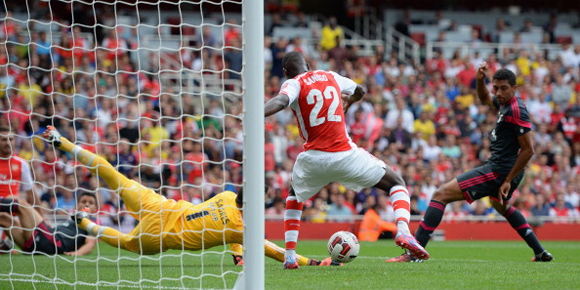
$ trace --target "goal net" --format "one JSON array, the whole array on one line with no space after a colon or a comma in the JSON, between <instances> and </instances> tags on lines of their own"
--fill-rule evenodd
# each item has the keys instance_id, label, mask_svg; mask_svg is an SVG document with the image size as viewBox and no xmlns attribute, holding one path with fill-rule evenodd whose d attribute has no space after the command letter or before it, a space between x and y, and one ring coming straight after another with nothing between
<instances>
[{"instance_id":1,"label":"goal net","mask_svg":"<svg viewBox=\"0 0 580 290\"><path fill-rule=\"evenodd\" d=\"M13 137L12 152L30 164L32 181L11 179L21 185L14 195L28 200L41 215L44 222L35 219L35 227L27 227L19 214L2 215L10 224L2 223L1 231L13 229L33 237L26 246L32 245L33 256L16 245L12 249L7 245L0 251L0 289L35 289L58 284L84 288L233 288L244 267L234 265L231 248L227 245L197 251L171 250L156 255L139 255L109 245L101 241L90 247L90 236L58 232L73 223L69 215L79 208L78 198L86 192L96 194L98 206L96 223L126 233L139 226L139 213L128 212L125 201L75 156L55 149L36 139L50 125L75 144L107 160L122 174L165 197L198 204L225 190L237 191L245 181L242 172L243 159L242 100L244 89L242 82L242 1L152 1L148 0L90 1L3 1L0 23L0 126L8 127L10 132L0 132L0 137ZM73 240L73 255L43 253L39 244L48 240L58 244L63 239ZM17 242L13 237L3 234L3 241ZM26 190L30 184L37 199Z\"/></svg>"}]
</instances>

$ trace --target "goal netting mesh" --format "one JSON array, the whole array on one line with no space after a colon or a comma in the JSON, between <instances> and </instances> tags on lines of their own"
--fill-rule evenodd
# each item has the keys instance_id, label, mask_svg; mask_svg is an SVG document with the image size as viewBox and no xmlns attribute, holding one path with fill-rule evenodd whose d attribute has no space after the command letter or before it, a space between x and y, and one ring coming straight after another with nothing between
<instances>
[{"instance_id":1,"label":"goal netting mesh","mask_svg":"<svg viewBox=\"0 0 580 290\"><path fill-rule=\"evenodd\" d=\"M29 199L49 227L57 228L72 222L69 216L77 207L76 199L84 192L93 192L98 198L98 222L126 233L139 223L127 211L121 198L75 158L50 147L34 148L35 138L49 125L55 126L70 141L108 160L119 172L169 198L200 203L225 190L236 190L242 183L242 86L241 80L242 62L242 1L154 1L150 0L86 1L3 1L0 23L0 125L11 129L0 137L13 136L12 151L30 164L32 175L32 191L39 197L40 203L28 196L24 179L17 195ZM156 255L138 255L98 242L90 254L82 255L47 255L37 251L31 256L16 246L11 250L4 248L0 254L0 289L27 289L72 287L77 288L232 288L243 267L234 266L229 246L220 246L196 252L172 250ZM13 220L10 227L2 226L1 230L35 231L20 224L18 215L2 217ZM44 226L40 234L51 235Z\"/></svg>"}]
</instances>

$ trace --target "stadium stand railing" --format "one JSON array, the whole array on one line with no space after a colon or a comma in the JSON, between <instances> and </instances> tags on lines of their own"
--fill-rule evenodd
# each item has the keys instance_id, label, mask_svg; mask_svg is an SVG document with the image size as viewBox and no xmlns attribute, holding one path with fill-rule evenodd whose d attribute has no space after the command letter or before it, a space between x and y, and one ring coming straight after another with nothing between
<instances>
[{"instance_id":1,"label":"stadium stand railing","mask_svg":"<svg viewBox=\"0 0 580 290\"><path fill-rule=\"evenodd\" d=\"M411 61L416 64L420 63L420 43L408 37L397 31L392 27L387 27L385 36L386 42L385 50L387 55L391 55L393 51L397 52L399 60L409 63Z\"/></svg>"},{"instance_id":2,"label":"stadium stand railing","mask_svg":"<svg viewBox=\"0 0 580 290\"><path fill-rule=\"evenodd\" d=\"M505 55L504 56L505 49L513 49L517 50L525 48L529 52L532 54L539 52L546 52L548 59L555 59L562 50L562 46L558 44L545 44L519 43L486 43L482 42L478 43L452 42L427 42L425 46L425 53L426 59L431 59L435 50L443 53L444 58L451 59L453 55L456 51L459 51L461 57L473 56L474 52L479 52L479 56L484 59L488 58L490 54L496 54L499 59L503 59Z\"/></svg>"}]
</instances>

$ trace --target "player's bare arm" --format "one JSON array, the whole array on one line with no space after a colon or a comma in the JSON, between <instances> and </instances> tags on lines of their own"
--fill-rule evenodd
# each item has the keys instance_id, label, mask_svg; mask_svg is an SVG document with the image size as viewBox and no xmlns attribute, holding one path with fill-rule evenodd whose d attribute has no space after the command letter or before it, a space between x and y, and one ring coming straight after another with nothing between
<instances>
[{"instance_id":1,"label":"player's bare arm","mask_svg":"<svg viewBox=\"0 0 580 290\"><path fill-rule=\"evenodd\" d=\"M491 107L494 107L491 94L488 90L485 84L485 80L487 76L488 66L486 62L484 62L478 67L476 75L476 88L478 97L482 104L485 104Z\"/></svg>"},{"instance_id":2,"label":"player's bare arm","mask_svg":"<svg viewBox=\"0 0 580 290\"><path fill-rule=\"evenodd\" d=\"M96 244L97 240L97 238L93 237L87 237L86 240L85 244L79 248L75 251L69 252L64 252L65 255L72 256L83 256L91 253L93 250Z\"/></svg>"},{"instance_id":3,"label":"player's bare arm","mask_svg":"<svg viewBox=\"0 0 580 290\"><path fill-rule=\"evenodd\" d=\"M344 99L345 103L344 109L344 113L346 113L352 104L361 100L363 97L365 93L364 89L359 85L358 84L353 94L349 96Z\"/></svg>"},{"instance_id":4,"label":"player's bare arm","mask_svg":"<svg viewBox=\"0 0 580 290\"><path fill-rule=\"evenodd\" d=\"M501 204L503 204L503 200L502 196L506 198L511 188L510 183L525 167L531 158L535 153L533 144L532 131L518 137L518 142L521 148L515 163L505 180L500 188L499 193L500 194L499 199Z\"/></svg>"},{"instance_id":5,"label":"player's bare arm","mask_svg":"<svg viewBox=\"0 0 580 290\"><path fill-rule=\"evenodd\" d=\"M290 100L288 96L284 94L280 94L275 97L269 100L265 105L265 117L271 116L272 115L282 110L288 106Z\"/></svg>"}]
</instances>

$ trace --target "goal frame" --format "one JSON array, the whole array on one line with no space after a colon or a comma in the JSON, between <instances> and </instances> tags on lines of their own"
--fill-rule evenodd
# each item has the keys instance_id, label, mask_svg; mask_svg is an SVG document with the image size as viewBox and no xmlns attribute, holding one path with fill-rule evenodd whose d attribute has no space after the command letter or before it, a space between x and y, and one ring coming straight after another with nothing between
<instances>
[{"instance_id":1,"label":"goal frame","mask_svg":"<svg viewBox=\"0 0 580 290\"><path fill-rule=\"evenodd\" d=\"M264 2L260 0L244 0L242 5L243 65L242 79L243 93L243 105L244 159L243 163L244 169L244 215L244 268L240 283L236 285L236 289L264 289L264 239L265 234L264 217L264 153L264 60L263 56ZM238 287L241 283L246 288Z\"/></svg>"}]
</instances>

